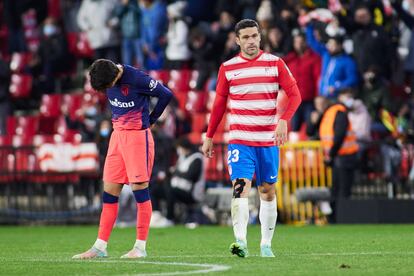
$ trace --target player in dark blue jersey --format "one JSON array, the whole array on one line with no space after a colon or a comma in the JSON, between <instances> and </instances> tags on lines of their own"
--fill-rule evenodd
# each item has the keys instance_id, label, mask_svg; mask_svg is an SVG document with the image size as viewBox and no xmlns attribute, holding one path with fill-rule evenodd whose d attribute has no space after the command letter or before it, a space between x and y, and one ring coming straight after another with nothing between
<instances>
[{"instance_id":1,"label":"player in dark blue jersey","mask_svg":"<svg viewBox=\"0 0 414 276\"><path fill-rule=\"evenodd\" d=\"M146 243L152 211L152 207L148 187L154 159L154 143L149 127L156 122L168 104L172 97L171 91L156 80L153 79L143 72L127 65L116 64L109 60L99 59L94 62L90 69L91 86L98 91L106 92L112 113L112 119L114 131L111 136L108 151L105 162L103 176L104 187L103 200L103 207L100 219L98 237L92 248L83 253L73 256L74 259L88 259L107 256L107 243L117 216L118 208L118 200L123 184L131 184L137 204L137 232L136 241L132 249L121 258L140 258L146 256ZM158 101L151 113L149 107L151 97L157 97Z\"/></svg>"}]
</instances>

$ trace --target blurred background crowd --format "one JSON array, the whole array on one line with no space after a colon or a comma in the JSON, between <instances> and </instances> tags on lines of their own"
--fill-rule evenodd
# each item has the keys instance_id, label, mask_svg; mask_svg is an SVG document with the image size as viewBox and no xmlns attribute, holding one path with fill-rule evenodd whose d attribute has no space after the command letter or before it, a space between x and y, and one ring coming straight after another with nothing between
<instances>
[{"instance_id":1,"label":"blurred background crowd","mask_svg":"<svg viewBox=\"0 0 414 276\"><path fill-rule=\"evenodd\" d=\"M98 146L102 163L111 131L110 117L105 96L92 90L85 71L94 59L107 58L119 63L134 65L160 80L174 92L175 98L153 130L156 142L156 158L152 182L166 182L176 173L176 161L197 149L190 144L199 144L206 128L214 94L217 72L220 64L238 53L238 47L235 41L234 24L242 18L257 19L262 31L262 49L283 58L297 80L303 101L290 126L290 141L318 139L318 125L325 110L330 103L338 101L346 106L360 146L359 157L363 180L380 179L392 185L389 196L414 196L412 163L414 135L414 0L287 0L283 1L255 0L198 0L176 1L148 0L2 0L0 4L0 133L2 145L36 145L48 142L95 142ZM216 143L225 143L228 126L224 118L216 136ZM184 196L167 192L169 204L178 198L186 203L189 199ZM204 170L195 165L194 172L190 177L195 184ZM154 193L166 197L165 192L155 189ZM171 221L174 214L168 214Z\"/></svg>"}]
</instances>

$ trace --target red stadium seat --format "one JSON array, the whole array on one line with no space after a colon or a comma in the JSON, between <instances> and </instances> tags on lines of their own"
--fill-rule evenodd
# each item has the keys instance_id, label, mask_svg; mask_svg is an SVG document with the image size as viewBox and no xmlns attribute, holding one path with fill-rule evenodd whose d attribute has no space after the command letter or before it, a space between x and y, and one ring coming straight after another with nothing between
<instances>
[{"instance_id":1,"label":"red stadium seat","mask_svg":"<svg viewBox=\"0 0 414 276\"><path fill-rule=\"evenodd\" d=\"M12 142L13 146L17 148L20 147L31 146L33 145L33 141L34 135L14 135L12 138Z\"/></svg>"},{"instance_id":2,"label":"red stadium seat","mask_svg":"<svg viewBox=\"0 0 414 276\"><path fill-rule=\"evenodd\" d=\"M185 106L186 110L192 113L197 112L205 112L207 109L206 105L208 96L208 92L200 91L190 91L188 94L188 98Z\"/></svg>"},{"instance_id":3,"label":"red stadium seat","mask_svg":"<svg viewBox=\"0 0 414 276\"><path fill-rule=\"evenodd\" d=\"M64 95L63 102L63 106L66 110L67 109L69 116L72 118L76 117L76 113L82 108L82 104L84 95L76 93L77 94L68 94Z\"/></svg>"},{"instance_id":4,"label":"red stadium seat","mask_svg":"<svg viewBox=\"0 0 414 276\"><path fill-rule=\"evenodd\" d=\"M33 144L34 146L38 146L47 143L53 143L55 142L54 137L54 135L50 135L36 134L33 138Z\"/></svg>"},{"instance_id":5,"label":"red stadium seat","mask_svg":"<svg viewBox=\"0 0 414 276\"><path fill-rule=\"evenodd\" d=\"M20 117L16 117L17 121L16 128L16 134L22 136L31 136L35 135L38 129L39 123L39 117L37 116L18 116Z\"/></svg>"},{"instance_id":6,"label":"red stadium seat","mask_svg":"<svg viewBox=\"0 0 414 276\"><path fill-rule=\"evenodd\" d=\"M15 134L16 130L17 121L16 117L12 116L8 116L6 120L6 132L8 135L12 135Z\"/></svg>"},{"instance_id":7,"label":"red stadium seat","mask_svg":"<svg viewBox=\"0 0 414 276\"><path fill-rule=\"evenodd\" d=\"M178 103L178 107L182 110L185 110L186 102L187 102L188 94L187 92L176 92L178 93L174 93L174 97L175 97Z\"/></svg>"},{"instance_id":8,"label":"red stadium seat","mask_svg":"<svg viewBox=\"0 0 414 276\"><path fill-rule=\"evenodd\" d=\"M0 135L0 146L8 146L12 145L12 136L10 135Z\"/></svg>"},{"instance_id":9,"label":"red stadium seat","mask_svg":"<svg viewBox=\"0 0 414 276\"><path fill-rule=\"evenodd\" d=\"M76 144L81 142L81 136L77 130L69 129L66 124L65 119L62 115L59 119L58 117L57 126L57 133L54 137L55 142L59 143L63 142L74 143Z\"/></svg>"},{"instance_id":10,"label":"red stadium seat","mask_svg":"<svg viewBox=\"0 0 414 276\"><path fill-rule=\"evenodd\" d=\"M192 132L198 133L202 133L206 131L207 125L207 118L206 120L207 114L203 113L196 113L192 115Z\"/></svg>"},{"instance_id":11,"label":"red stadium seat","mask_svg":"<svg viewBox=\"0 0 414 276\"><path fill-rule=\"evenodd\" d=\"M199 72L197 70L193 70L191 73L191 77L189 83L189 85L191 89L195 89L197 83L198 75L199 77Z\"/></svg>"},{"instance_id":12,"label":"red stadium seat","mask_svg":"<svg viewBox=\"0 0 414 276\"><path fill-rule=\"evenodd\" d=\"M170 79L168 83L168 87L175 93L180 92L188 92L190 89L189 83L191 78L191 71L186 69L182 70L171 70L170 73Z\"/></svg>"},{"instance_id":13,"label":"red stadium seat","mask_svg":"<svg viewBox=\"0 0 414 276\"><path fill-rule=\"evenodd\" d=\"M149 76L153 78L154 79L161 81L164 85L167 85L170 78L170 72L167 70L152 70L148 72Z\"/></svg>"},{"instance_id":14,"label":"red stadium seat","mask_svg":"<svg viewBox=\"0 0 414 276\"><path fill-rule=\"evenodd\" d=\"M210 111L211 111L213 106L216 94L217 93L212 92L208 92L208 97L206 105L207 110Z\"/></svg>"},{"instance_id":15,"label":"red stadium seat","mask_svg":"<svg viewBox=\"0 0 414 276\"><path fill-rule=\"evenodd\" d=\"M85 33L81 33L71 32L67 34L66 38L68 42L68 44L69 52L75 56L77 57L86 58L92 58L94 53L90 46L89 42Z\"/></svg>"},{"instance_id":16,"label":"red stadium seat","mask_svg":"<svg viewBox=\"0 0 414 276\"><path fill-rule=\"evenodd\" d=\"M10 63L10 68L12 72L17 73L21 73L27 68L32 57L31 53L27 52L16 52L12 54L12 55Z\"/></svg>"},{"instance_id":17,"label":"red stadium seat","mask_svg":"<svg viewBox=\"0 0 414 276\"><path fill-rule=\"evenodd\" d=\"M44 117L58 117L61 115L61 111L62 95L58 94L46 94L42 96L40 108L40 114Z\"/></svg>"},{"instance_id":18,"label":"red stadium seat","mask_svg":"<svg viewBox=\"0 0 414 276\"><path fill-rule=\"evenodd\" d=\"M28 98L30 95L32 88L32 81L33 79L31 75L25 74L13 74L11 78L10 89L10 93L12 97L17 99L24 98Z\"/></svg>"}]
</instances>

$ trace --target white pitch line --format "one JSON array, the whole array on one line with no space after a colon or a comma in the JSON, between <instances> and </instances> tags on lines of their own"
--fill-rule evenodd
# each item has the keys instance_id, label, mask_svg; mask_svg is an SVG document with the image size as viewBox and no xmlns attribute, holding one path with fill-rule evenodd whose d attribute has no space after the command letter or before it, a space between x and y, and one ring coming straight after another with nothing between
<instances>
[{"instance_id":1,"label":"white pitch line","mask_svg":"<svg viewBox=\"0 0 414 276\"><path fill-rule=\"evenodd\" d=\"M138 262L141 263L147 264L166 265L180 266L195 267L201 267L206 269L193 270L191 271L179 271L160 273L137 274L136 275L144 276L163 275L178 275L199 274L203 274L207 273L225 271L230 269L231 267L230 266L213 264L197 264L193 263L175 262L157 262L143 261Z\"/></svg>"},{"instance_id":2,"label":"white pitch line","mask_svg":"<svg viewBox=\"0 0 414 276\"><path fill-rule=\"evenodd\" d=\"M132 275L139 276L143 276L166 275L177 275L200 274L204 274L214 272L220 272L229 270L232 266L213 264L200 264L196 263L174 262L167 262L145 261L123 260L109 259L103 259L81 260L74 260L68 259L54 260L40 259L33 258L29 259L18 259L18 261L29 262L56 262L65 263L69 262L102 263L117 263L140 264L149 264L162 265L179 266L196 267L200 267L204 269L185 271L178 271L168 272L154 273L134 274ZM181 256L175 256L178 258ZM130 273L125 275L131 275Z\"/></svg>"}]
</instances>

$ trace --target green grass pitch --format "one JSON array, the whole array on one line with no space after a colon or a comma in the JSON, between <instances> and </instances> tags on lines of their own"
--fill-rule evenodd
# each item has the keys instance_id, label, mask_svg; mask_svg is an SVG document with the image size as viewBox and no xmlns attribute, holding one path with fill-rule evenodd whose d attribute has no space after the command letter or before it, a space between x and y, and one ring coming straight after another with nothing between
<instances>
[{"instance_id":1,"label":"green grass pitch","mask_svg":"<svg viewBox=\"0 0 414 276\"><path fill-rule=\"evenodd\" d=\"M192 275L204 273L211 275L375 275L414 275L414 225L351 225L318 227L314 226L297 227L281 225L277 227L273 243L276 258L259 258L260 227L249 226L248 243L251 256L243 259L230 255L228 248L233 239L231 227L201 227L191 230L180 226L166 229L151 229L147 250L149 256L142 260L122 260L118 258L130 249L135 240L135 228L114 229L108 249L109 257L104 259L89 261L71 261L71 256L87 249L95 241L97 226L4 227L0 227L0 275L156 275Z\"/></svg>"}]
</instances>

